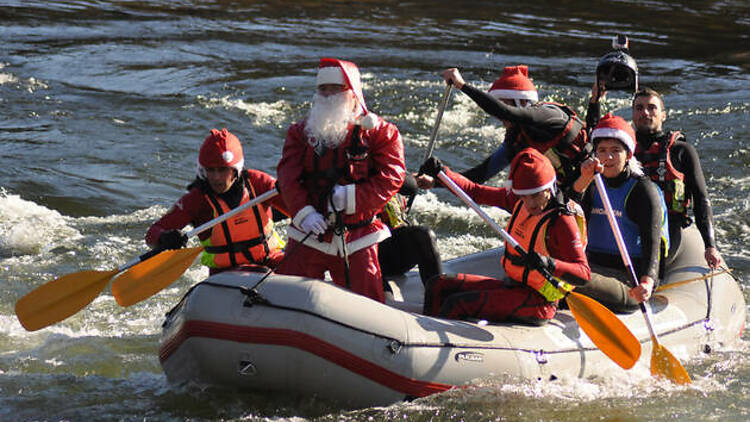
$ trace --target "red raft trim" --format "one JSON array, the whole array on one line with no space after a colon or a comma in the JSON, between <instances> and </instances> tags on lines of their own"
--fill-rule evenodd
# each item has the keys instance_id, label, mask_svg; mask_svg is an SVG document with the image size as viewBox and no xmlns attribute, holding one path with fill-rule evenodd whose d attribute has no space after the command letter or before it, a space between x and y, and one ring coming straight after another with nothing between
<instances>
[{"instance_id":1,"label":"red raft trim","mask_svg":"<svg viewBox=\"0 0 750 422\"><path fill-rule=\"evenodd\" d=\"M200 337L246 343L275 345L291 347L306 351L382 385L411 397L422 397L449 390L453 385L415 380L386 369L338 347L315 337L294 330L240 326L228 324L203 321L187 321L181 327L179 331L160 347L159 354L160 362L165 362L189 337Z\"/></svg>"}]
</instances>

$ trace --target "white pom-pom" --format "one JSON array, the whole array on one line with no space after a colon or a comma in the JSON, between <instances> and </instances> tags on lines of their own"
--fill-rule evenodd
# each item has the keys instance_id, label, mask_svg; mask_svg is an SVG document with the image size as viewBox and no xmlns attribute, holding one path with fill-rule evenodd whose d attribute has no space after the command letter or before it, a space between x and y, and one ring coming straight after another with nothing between
<instances>
[{"instance_id":1,"label":"white pom-pom","mask_svg":"<svg viewBox=\"0 0 750 422\"><path fill-rule=\"evenodd\" d=\"M378 121L378 117L373 113L370 112L363 116L359 118L359 124L363 130L367 130L372 129L376 127Z\"/></svg>"}]
</instances>

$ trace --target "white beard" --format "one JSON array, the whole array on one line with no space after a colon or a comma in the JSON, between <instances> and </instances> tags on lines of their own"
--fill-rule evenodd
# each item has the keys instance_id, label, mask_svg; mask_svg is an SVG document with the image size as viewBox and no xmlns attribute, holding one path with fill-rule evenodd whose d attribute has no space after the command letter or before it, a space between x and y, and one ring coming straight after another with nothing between
<instances>
[{"instance_id":1,"label":"white beard","mask_svg":"<svg viewBox=\"0 0 750 422\"><path fill-rule=\"evenodd\" d=\"M306 123L305 132L311 139L308 141L315 147L324 146L330 148L335 148L343 142L348 131L349 125L353 119L353 99L348 90L341 93L324 97L316 93L313 98L313 102L311 110Z\"/></svg>"}]
</instances>

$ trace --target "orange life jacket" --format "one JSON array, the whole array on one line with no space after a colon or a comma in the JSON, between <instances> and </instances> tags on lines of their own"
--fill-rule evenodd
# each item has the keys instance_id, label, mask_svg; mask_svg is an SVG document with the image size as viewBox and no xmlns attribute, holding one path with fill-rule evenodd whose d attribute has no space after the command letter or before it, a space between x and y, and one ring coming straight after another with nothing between
<instances>
[{"instance_id":1,"label":"orange life jacket","mask_svg":"<svg viewBox=\"0 0 750 422\"><path fill-rule=\"evenodd\" d=\"M213 227L210 237L202 241L204 249L200 262L210 268L230 268L245 264L253 264L266 265L269 252L281 249L280 238L276 235L270 209L261 204L256 205ZM223 200L212 194L205 194L206 198L213 209L214 218L232 210ZM240 205L244 204L256 197L254 189L246 180Z\"/></svg>"},{"instance_id":2,"label":"orange life jacket","mask_svg":"<svg viewBox=\"0 0 750 422\"><path fill-rule=\"evenodd\" d=\"M514 209L506 230L519 244L527 253L532 251L544 256L549 256L546 244L546 233L549 223L563 212L564 206L553 207L535 216L530 215L523 205L523 201L518 201ZM504 255L501 259L502 265L508 277L517 282L527 285L536 290L550 302L561 299L565 295L537 271L532 271L523 265L519 254L510 244L506 242ZM569 201L567 206L568 212L572 212L576 218L578 227L581 234L581 239L584 249L587 242L585 218L579 205ZM572 288L566 283L559 279L558 281L565 290Z\"/></svg>"},{"instance_id":3,"label":"orange life jacket","mask_svg":"<svg viewBox=\"0 0 750 422\"><path fill-rule=\"evenodd\" d=\"M644 150L638 144L636 147L636 157L642 164L644 171L662 190L664 194L665 200L669 213L673 213L687 215L687 211L690 206L690 199L686 192L684 180L685 180L685 175L674 167L671 161L671 149L677 139L682 138L682 134L678 131L670 133L666 142L655 141Z\"/></svg>"}]
</instances>

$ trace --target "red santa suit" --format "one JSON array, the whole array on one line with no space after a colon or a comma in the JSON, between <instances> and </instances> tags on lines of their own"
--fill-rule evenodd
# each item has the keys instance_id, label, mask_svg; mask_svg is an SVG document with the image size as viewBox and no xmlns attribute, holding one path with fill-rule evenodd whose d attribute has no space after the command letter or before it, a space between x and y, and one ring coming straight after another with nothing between
<instances>
[{"instance_id":1,"label":"red santa suit","mask_svg":"<svg viewBox=\"0 0 750 422\"><path fill-rule=\"evenodd\" d=\"M390 236L388 228L375 216L399 189L405 177L405 168L402 141L397 127L367 111L362 95L358 69L353 63L332 59L321 59L317 84L334 83L347 86L355 95L360 109L359 118L366 115L367 125L352 125L342 143L334 148L321 147L320 143L306 133L306 120L294 124L289 128L277 170L279 187L290 215L295 216L288 230L289 240L287 251L294 251L294 257L283 261L277 269L278 273L304 276L322 279L327 269L336 284L379 301L384 302L384 294L377 254L377 244ZM340 215L339 229L345 227L343 237L334 233L336 214L328 211L333 185L341 185L346 192L345 206ZM330 223L324 234L305 238L307 233L300 228L306 217L315 212L322 214ZM348 255L349 272L348 283L345 268L345 255Z\"/></svg>"}]
</instances>

